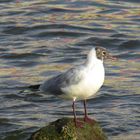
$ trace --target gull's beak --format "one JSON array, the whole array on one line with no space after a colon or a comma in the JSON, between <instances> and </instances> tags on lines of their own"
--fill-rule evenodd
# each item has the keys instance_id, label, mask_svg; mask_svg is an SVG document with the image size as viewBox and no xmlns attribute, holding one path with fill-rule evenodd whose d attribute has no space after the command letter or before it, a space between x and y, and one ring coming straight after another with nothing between
<instances>
[{"instance_id":1,"label":"gull's beak","mask_svg":"<svg viewBox=\"0 0 140 140\"><path fill-rule=\"evenodd\" d=\"M109 54L107 58L113 60L117 60L117 57L113 56Z\"/></svg>"}]
</instances>

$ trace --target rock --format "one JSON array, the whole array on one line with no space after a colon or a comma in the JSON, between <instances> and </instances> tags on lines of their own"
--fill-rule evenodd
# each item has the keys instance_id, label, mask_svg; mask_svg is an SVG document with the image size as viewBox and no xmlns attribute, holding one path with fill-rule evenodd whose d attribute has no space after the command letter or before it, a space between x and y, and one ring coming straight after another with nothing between
<instances>
[{"instance_id":1,"label":"rock","mask_svg":"<svg viewBox=\"0 0 140 140\"><path fill-rule=\"evenodd\" d=\"M61 118L63 119L59 119L42 128L33 134L29 140L107 140L107 137L102 130L102 129L96 121L93 121L92 125L85 122L83 122L83 127L81 128L76 128L74 124L74 122L72 118ZM83 120L81 119L80 119L81 121Z\"/></svg>"}]
</instances>

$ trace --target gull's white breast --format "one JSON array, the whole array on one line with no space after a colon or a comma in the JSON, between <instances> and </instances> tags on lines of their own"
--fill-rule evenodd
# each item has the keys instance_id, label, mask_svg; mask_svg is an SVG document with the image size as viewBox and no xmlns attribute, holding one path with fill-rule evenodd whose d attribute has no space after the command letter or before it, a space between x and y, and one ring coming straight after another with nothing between
<instances>
[{"instance_id":1,"label":"gull's white breast","mask_svg":"<svg viewBox=\"0 0 140 140\"><path fill-rule=\"evenodd\" d=\"M69 99L74 99L72 98L79 99L85 99L90 98L95 95L98 90L99 90L102 85L104 81L104 69L102 61L100 64L100 62L98 63L92 67L87 67L82 71L79 72L79 74L83 74L83 78L78 84L74 85L70 85L61 89L64 93L61 97Z\"/></svg>"}]
</instances>

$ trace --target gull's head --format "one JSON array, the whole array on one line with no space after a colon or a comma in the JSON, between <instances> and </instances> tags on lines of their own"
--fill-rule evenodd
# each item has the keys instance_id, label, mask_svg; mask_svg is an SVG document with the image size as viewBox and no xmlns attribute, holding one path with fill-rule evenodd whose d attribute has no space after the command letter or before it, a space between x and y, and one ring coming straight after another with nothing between
<instances>
[{"instance_id":1,"label":"gull's head","mask_svg":"<svg viewBox=\"0 0 140 140\"><path fill-rule=\"evenodd\" d=\"M106 48L100 47L96 47L95 49L96 53L96 57L100 60L103 60L101 61L108 59L115 60L116 58L111 55L107 50Z\"/></svg>"},{"instance_id":2,"label":"gull's head","mask_svg":"<svg viewBox=\"0 0 140 140\"><path fill-rule=\"evenodd\" d=\"M92 48L88 55L86 63L90 66L95 65L93 64L97 64L97 62L101 62L101 64L104 60L109 59L114 60L118 59L114 57L106 50L108 49L101 47L95 47L97 48Z\"/></svg>"}]
</instances>

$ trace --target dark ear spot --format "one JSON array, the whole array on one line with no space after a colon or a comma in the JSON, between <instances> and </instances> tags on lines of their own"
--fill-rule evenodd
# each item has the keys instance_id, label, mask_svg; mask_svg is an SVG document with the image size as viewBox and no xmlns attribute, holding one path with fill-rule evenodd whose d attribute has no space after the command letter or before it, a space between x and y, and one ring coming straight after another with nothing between
<instances>
[{"instance_id":1,"label":"dark ear spot","mask_svg":"<svg viewBox=\"0 0 140 140\"><path fill-rule=\"evenodd\" d=\"M96 52L98 48L96 46L95 50Z\"/></svg>"},{"instance_id":2,"label":"dark ear spot","mask_svg":"<svg viewBox=\"0 0 140 140\"><path fill-rule=\"evenodd\" d=\"M98 50L99 48L100 47L96 47L95 50Z\"/></svg>"},{"instance_id":3,"label":"dark ear spot","mask_svg":"<svg viewBox=\"0 0 140 140\"><path fill-rule=\"evenodd\" d=\"M101 49L98 47L96 47L95 50L98 51Z\"/></svg>"}]
</instances>

